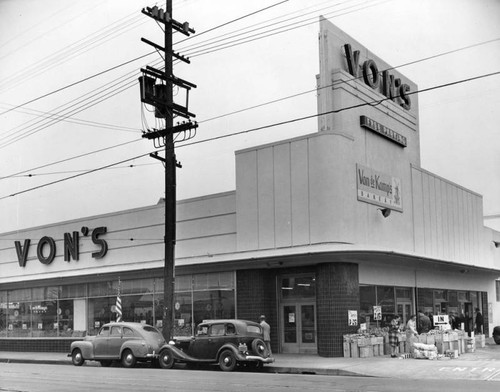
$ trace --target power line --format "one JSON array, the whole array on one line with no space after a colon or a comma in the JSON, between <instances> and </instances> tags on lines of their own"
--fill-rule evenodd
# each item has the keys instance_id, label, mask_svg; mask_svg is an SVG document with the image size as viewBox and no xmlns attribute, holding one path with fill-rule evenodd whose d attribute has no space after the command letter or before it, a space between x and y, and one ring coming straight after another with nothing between
<instances>
[{"instance_id":1,"label":"power line","mask_svg":"<svg viewBox=\"0 0 500 392\"><path fill-rule=\"evenodd\" d=\"M89 120L85 120L80 118L58 116L51 113L38 110L25 108L27 109L17 110L18 112L46 119L53 118L59 119L66 122L82 125L97 127L104 129L109 129L128 132L137 132L141 129L122 126L112 124L93 121ZM9 105L0 103L0 105L9 106Z\"/></svg>"},{"instance_id":2,"label":"power line","mask_svg":"<svg viewBox=\"0 0 500 392\"><path fill-rule=\"evenodd\" d=\"M122 63L87 77L79 80L70 84L42 95L30 100L16 106L6 111L0 113L2 115L34 102L69 88L87 81L96 77L102 75L120 67L126 65L155 53L157 52L155 50L144 55L139 56L135 58Z\"/></svg>"},{"instance_id":3,"label":"power line","mask_svg":"<svg viewBox=\"0 0 500 392\"><path fill-rule=\"evenodd\" d=\"M295 94L270 101L235 111L201 121L198 123L202 123L210 121L249 110L275 103L309 93L316 92L320 89L328 88L360 79L360 77L356 78L352 78L348 80L337 82L329 85L316 88ZM500 40L500 38L494 39L474 44L448 51L416 60L393 67L386 69L389 70L404 67L404 66L416 64L416 63L439 57L449 54L468 49L486 44ZM54 164L61 163L60 161L36 168L32 168L22 172L23 173L40 169ZM114 148L113 145L105 149L94 151L99 152ZM68 160L80 158L82 155L64 160L62 162L68 161ZM16 174L0 178L1 179L5 179L13 176ZM115 147L119 147L123 144L120 144ZM95 153L92 152L88 154Z\"/></svg>"},{"instance_id":4,"label":"power line","mask_svg":"<svg viewBox=\"0 0 500 392\"><path fill-rule=\"evenodd\" d=\"M0 115L16 109L20 107L46 97L53 94L100 75L127 64L136 60L147 56L156 52L151 52L147 54L123 63L114 67L110 68L99 73L88 77L59 89L36 98L10 109L0 114ZM29 131L22 136L16 136L15 138L0 145L0 148L5 147L11 144L24 138L32 135L58 122L63 120L63 118L59 118L59 120L54 120L50 123L46 123L43 127L33 131ZM245 15L237 18L232 21L227 22L223 24L210 29L212 31L233 22L237 20L241 20L247 17L271 8L272 7L266 7ZM87 105L84 109L76 111L77 113L90 107ZM37 123L30 125L30 127L37 125ZM120 92L125 90L127 88L123 88ZM65 114L66 117L69 117L69 114ZM275 4L276 5L281 4L283 2ZM71 114L75 114L74 110ZM14 135L12 135L6 137L11 137ZM128 86L132 88L132 85ZM6 138L4 135L3 139ZM136 74L138 72L133 72ZM99 104L102 100L98 102Z\"/></svg>"},{"instance_id":5,"label":"power line","mask_svg":"<svg viewBox=\"0 0 500 392\"><path fill-rule=\"evenodd\" d=\"M28 172L41 169L72 160L84 157L119 147L140 141L141 139L137 139L129 141L116 145L110 146L97 150L85 153L75 156L46 164L38 167L25 170L14 173L0 178L0 180L6 179L18 176Z\"/></svg>"},{"instance_id":6,"label":"power line","mask_svg":"<svg viewBox=\"0 0 500 392\"><path fill-rule=\"evenodd\" d=\"M27 177L29 178L43 176L63 174L76 173L88 172L90 169L78 169L76 170L70 170L53 172L39 173L32 173L13 176L11 176L12 178ZM132 164L123 166L119 166L107 168L108 169L113 169L111 170L119 169L123 169L134 168L144 166L159 165L157 164L159 163L155 162L154 163L136 164Z\"/></svg>"},{"instance_id":7,"label":"power line","mask_svg":"<svg viewBox=\"0 0 500 392\"><path fill-rule=\"evenodd\" d=\"M204 143L211 141L218 140L247 133L258 131L263 129L272 128L279 126L314 118L321 116L338 113L348 110L359 108L365 106L376 106L391 99L389 98L383 98L383 99L354 105L347 107L336 109L321 113L299 117L284 121L274 123L241 131L206 139L183 144L178 146L178 148ZM150 153L145 153L97 168L68 177L30 188L8 195L0 197L0 200L2 200L52 185L89 174L118 165L133 160L141 158L150 154ZM412 95L452 86L455 85L480 79L500 74L500 71L495 72L439 85L420 90L409 92L408 95ZM158 152L162 149L157 149L150 152L152 153Z\"/></svg>"},{"instance_id":8,"label":"power line","mask_svg":"<svg viewBox=\"0 0 500 392\"><path fill-rule=\"evenodd\" d=\"M100 72L79 80L63 87L50 92L33 99L18 105L6 111L0 113L2 115L16 109L39 100L84 82L123 66L153 54L157 51L153 51L146 54L127 61L112 67ZM199 36L210 31L213 31L222 27L230 24L236 21L241 20L250 16L258 13L288 1L286 0L268 7L263 8L245 15L239 17L212 28L208 30L197 34Z\"/></svg>"},{"instance_id":9,"label":"power line","mask_svg":"<svg viewBox=\"0 0 500 392\"><path fill-rule=\"evenodd\" d=\"M334 87L352 82L352 81L361 80L364 76L360 76L345 80L337 81L333 83L287 96L279 98L252 106L227 113L197 122L200 124L249 110L254 109L283 101L288 99L293 98L327 88ZM416 64L428 60L437 58L457 52L495 42L500 40L500 38L493 39L474 44L468 45L463 47L440 53L416 60L412 61L388 68L381 71L388 71L397 69Z\"/></svg>"}]
</instances>

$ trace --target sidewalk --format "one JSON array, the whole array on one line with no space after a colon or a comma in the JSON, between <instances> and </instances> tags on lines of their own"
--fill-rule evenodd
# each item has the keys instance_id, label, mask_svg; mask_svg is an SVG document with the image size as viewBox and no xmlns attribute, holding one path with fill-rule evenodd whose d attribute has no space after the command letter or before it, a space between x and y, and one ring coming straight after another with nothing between
<instances>
[{"instance_id":1,"label":"sidewalk","mask_svg":"<svg viewBox=\"0 0 500 392\"><path fill-rule=\"evenodd\" d=\"M315 355L275 354L275 363L264 366L264 372L271 373L312 374L346 376L385 377L403 379L441 379L445 378L479 380L500 381L500 345L496 345L490 337L485 348L477 348L474 353L466 353L455 359L428 360L424 359L397 359L386 356L367 358L326 358ZM71 358L64 353L14 352L0 352L0 363L31 363L65 365L72 365ZM100 366L97 362L87 361L86 366Z\"/></svg>"}]
</instances>

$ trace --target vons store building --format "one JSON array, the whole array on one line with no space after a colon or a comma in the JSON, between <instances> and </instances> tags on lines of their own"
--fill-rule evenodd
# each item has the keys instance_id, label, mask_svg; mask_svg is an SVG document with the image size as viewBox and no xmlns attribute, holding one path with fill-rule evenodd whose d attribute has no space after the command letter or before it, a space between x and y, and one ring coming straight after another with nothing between
<instances>
[{"instance_id":1,"label":"vons store building","mask_svg":"<svg viewBox=\"0 0 500 392\"><path fill-rule=\"evenodd\" d=\"M467 314L471 319L476 306L483 311L486 334L500 323L500 250L495 245L500 242L500 234L483 226L482 196L420 168L417 85L326 20L320 20L320 73L317 77L319 114L318 132L236 152L236 190L178 202L177 225L175 300L176 335L191 335L196 324L205 319L234 317L254 320L265 313L272 328L272 345L275 352L314 353L324 356L343 356L342 335L358 329L351 322L374 322L373 306L382 307L382 322L397 312L406 319L418 310L438 314ZM70 341L94 332L104 323L115 319L114 306L119 287L124 320L160 325L162 315L164 206L161 202L156 205L0 234L0 350L67 350ZM358 320L347 317L352 310L357 311Z\"/></svg>"}]
</instances>

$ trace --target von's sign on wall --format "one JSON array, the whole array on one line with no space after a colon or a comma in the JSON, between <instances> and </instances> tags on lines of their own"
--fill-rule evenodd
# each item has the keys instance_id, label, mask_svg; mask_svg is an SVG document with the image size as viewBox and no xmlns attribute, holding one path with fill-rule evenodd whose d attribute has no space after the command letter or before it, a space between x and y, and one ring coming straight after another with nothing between
<instances>
[{"instance_id":1,"label":"von's sign on wall","mask_svg":"<svg viewBox=\"0 0 500 392\"><path fill-rule=\"evenodd\" d=\"M56 256L56 241L51 236L43 236L38 242L36 251L38 260L43 264L50 265ZM107 233L107 227L97 227L90 232L87 227L82 227L82 233L86 238L90 233L92 242L99 248L91 254L92 258L99 259L106 255L108 248L107 242L98 237ZM79 232L75 231L71 233L64 233L63 248L64 256L64 260L68 262L72 259L78 261L80 250L79 245L80 237ZM21 267L26 267L26 264L31 243L31 239L25 239L23 244L19 241L15 241L15 247L20 268Z\"/></svg>"},{"instance_id":2,"label":"von's sign on wall","mask_svg":"<svg viewBox=\"0 0 500 392\"><path fill-rule=\"evenodd\" d=\"M357 187L357 196L358 200L383 207L402 212L402 198L401 179L379 172L367 167L358 164L356 165Z\"/></svg>"}]
</instances>

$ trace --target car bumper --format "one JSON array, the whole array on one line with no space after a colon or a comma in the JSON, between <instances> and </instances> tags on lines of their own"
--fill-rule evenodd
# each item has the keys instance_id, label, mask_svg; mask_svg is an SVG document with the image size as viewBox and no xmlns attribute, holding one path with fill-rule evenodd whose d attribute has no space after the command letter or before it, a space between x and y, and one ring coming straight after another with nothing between
<instances>
[{"instance_id":1,"label":"car bumper","mask_svg":"<svg viewBox=\"0 0 500 392\"><path fill-rule=\"evenodd\" d=\"M245 360L250 361L256 361L264 363L272 363L274 362L274 358L273 357L269 357L265 358L258 356L247 355L246 357L245 355Z\"/></svg>"}]
</instances>

